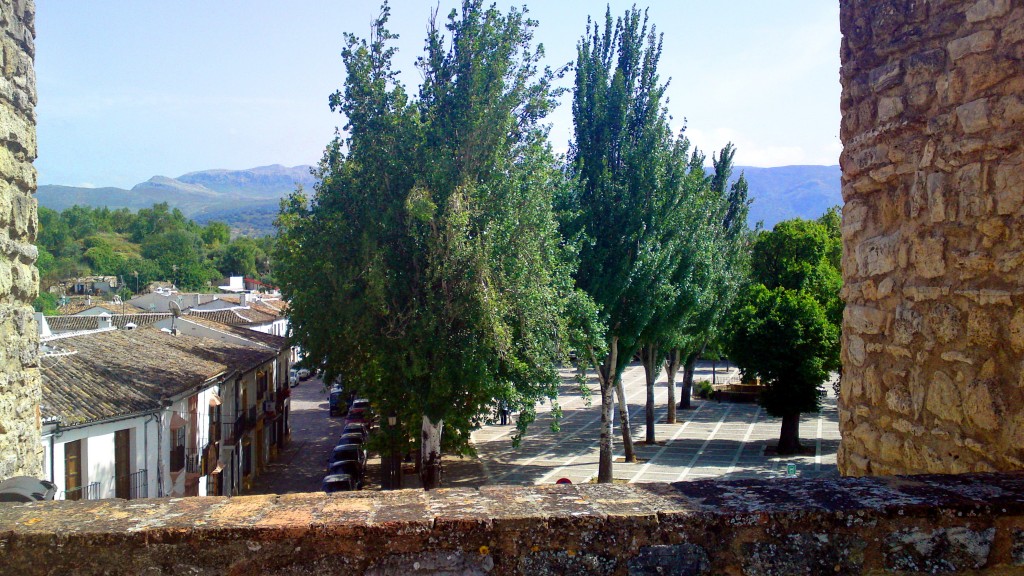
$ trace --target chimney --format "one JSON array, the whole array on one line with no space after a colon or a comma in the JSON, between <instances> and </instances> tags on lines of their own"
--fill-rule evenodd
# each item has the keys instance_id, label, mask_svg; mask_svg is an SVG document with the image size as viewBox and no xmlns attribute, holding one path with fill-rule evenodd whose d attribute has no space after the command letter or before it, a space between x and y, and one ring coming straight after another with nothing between
<instances>
[{"instance_id":1,"label":"chimney","mask_svg":"<svg viewBox=\"0 0 1024 576\"><path fill-rule=\"evenodd\" d=\"M41 312L37 312L34 314L36 320L40 337L49 337L53 335L50 329L43 313Z\"/></svg>"},{"instance_id":2,"label":"chimney","mask_svg":"<svg viewBox=\"0 0 1024 576\"><path fill-rule=\"evenodd\" d=\"M97 316L98 320L98 329L108 329L112 327L112 317L108 314L101 314Z\"/></svg>"},{"instance_id":3,"label":"chimney","mask_svg":"<svg viewBox=\"0 0 1024 576\"><path fill-rule=\"evenodd\" d=\"M247 306L247 295L244 291L240 293L239 306L243 307Z\"/></svg>"}]
</instances>

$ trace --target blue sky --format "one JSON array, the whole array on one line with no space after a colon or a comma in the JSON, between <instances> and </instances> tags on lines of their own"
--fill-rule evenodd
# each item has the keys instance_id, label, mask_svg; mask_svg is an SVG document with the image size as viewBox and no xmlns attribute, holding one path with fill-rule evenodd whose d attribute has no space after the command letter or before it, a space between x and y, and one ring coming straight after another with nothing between
<instances>
[{"instance_id":1,"label":"blue sky","mask_svg":"<svg viewBox=\"0 0 1024 576\"><path fill-rule=\"evenodd\" d=\"M40 184L129 187L154 175L177 176L190 171L218 168L239 169L277 163L291 165L315 163L344 118L328 110L328 95L340 88L345 75L340 55L346 30L365 37L380 4L342 0L172 2L37 0L36 23L39 158L36 162ZM837 164L839 153L839 42L838 3L821 0L736 1L658 0L647 3L651 20L665 36L660 76L671 79L668 107L678 129L686 119L688 136L709 155L730 140L737 145L736 163L743 165ZM588 15L603 18L606 3L571 0L525 3L539 24L536 34L553 68L575 59L575 44L584 32ZM421 51L430 11L438 3L421 0L394 0L390 28L400 35L396 64L411 92L420 79L412 64ZM553 146L563 151L572 134L570 96L551 118ZM612 16L622 14L633 2L611 1ZM445 15L457 2L442 0L440 14ZM498 6L523 5L501 1Z\"/></svg>"}]
</instances>

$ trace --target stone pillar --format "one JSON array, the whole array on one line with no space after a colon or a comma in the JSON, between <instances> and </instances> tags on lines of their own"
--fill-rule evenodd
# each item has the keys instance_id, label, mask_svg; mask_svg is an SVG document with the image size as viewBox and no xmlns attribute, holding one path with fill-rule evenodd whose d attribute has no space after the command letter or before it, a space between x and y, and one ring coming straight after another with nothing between
<instances>
[{"instance_id":1,"label":"stone pillar","mask_svg":"<svg viewBox=\"0 0 1024 576\"><path fill-rule=\"evenodd\" d=\"M40 442L40 378L38 368L38 338L31 304L38 294L37 250L34 245L37 231L36 204L33 194L36 188L36 172L32 164L37 154L35 121L36 88L33 64L34 54L34 3L30 0L0 0L3 81L0 85L0 251L3 255L0 265L0 409L0 479L18 475L42 476L42 450Z\"/></svg>"},{"instance_id":2,"label":"stone pillar","mask_svg":"<svg viewBox=\"0 0 1024 576\"><path fill-rule=\"evenodd\" d=\"M1024 470L1024 0L841 0L842 54L843 234L846 313L843 328L840 471L846 475Z\"/></svg>"}]
</instances>

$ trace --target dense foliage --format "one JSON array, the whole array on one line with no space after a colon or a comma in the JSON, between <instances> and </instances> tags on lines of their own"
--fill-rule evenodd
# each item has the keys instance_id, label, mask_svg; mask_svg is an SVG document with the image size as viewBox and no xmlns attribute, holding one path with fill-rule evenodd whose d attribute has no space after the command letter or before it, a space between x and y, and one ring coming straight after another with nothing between
<instances>
[{"instance_id":1,"label":"dense foliage","mask_svg":"<svg viewBox=\"0 0 1024 576\"><path fill-rule=\"evenodd\" d=\"M727 343L730 358L739 365L746 377L759 377L766 388L761 395L761 403L769 414L783 418L778 449L779 453L793 453L799 450L799 414L819 411L823 384L832 372L839 370L839 336L843 305L840 299L841 275L838 266L840 243L837 215L834 209L816 221L798 219L781 222L771 231L759 234L753 245L751 261L751 281L741 294L730 322Z\"/></svg>"},{"instance_id":2,"label":"dense foliage","mask_svg":"<svg viewBox=\"0 0 1024 576\"><path fill-rule=\"evenodd\" d=\"M345 115L348 138L331 143L324 157L312 200L298 192L283 204L279 220L278 277L290 305L294 340L308 352L308 361L367 397L383 412L397 414L420 447L423 485L429 489L439 483L441 441L451 449L468 449L469 434L499 402L520 413L520 428L529 423L537 400L556 397L558 349L570 332L562 321L571 290L565 255L552 212L552 194L566 186L562 169L546 142L546 129L540 122L554 105L553 73L537 69L541 52L531 46L535 23L515 8L504 14L475 0L467 0L447 17L448 39L432 20L419 66L423 79L417 99L409 96L392 68L392 34L385 28L390 10L385 5L368 41L348 34L343 56L347 71L345 88L331 97L331 107Z\"/></svg>"},{"instance_id":3,"label":"dense foliage","mask_svg":"<svg viewBox=\"0 0 1024 576\"><path fill-rule=\"evenodd\" d=\"M272 238L253 239L244 237L231 239L228 226L219 222L210 222L203 227L188 219L178 210L161 203L134 213L126 208L115 210L74 206L60 213L41 206L38 210L39 230L37 239L42 293L62 281L86 275L117 276L129 294L155 281L173 282L182 289L202 291L226 276L243 275L272 283L269 255L273 242ZM41 309L46 308L52 297L44 297L36 305Z\"/></svg>"}]
</instances>

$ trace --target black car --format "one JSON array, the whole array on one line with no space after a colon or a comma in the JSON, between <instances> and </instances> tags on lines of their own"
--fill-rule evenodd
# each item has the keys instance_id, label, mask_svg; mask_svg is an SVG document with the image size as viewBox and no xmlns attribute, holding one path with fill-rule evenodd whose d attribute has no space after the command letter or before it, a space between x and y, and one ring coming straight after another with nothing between
<instances>
[{"instance_id":1,"label":"black car","mask_svg":"<svg viewBox=\"0 0 1024 576\"><path fill-rule=\"evenodd\" d=\"M345 474L351 476L355 481L358 489L363 488L364 474L365 472L362 465L356 460L341 460L333 463L329 466L328 475L341 474Z\"/></svg>"},{"instance_id":2,"label":"black car","mask_svg":"<svg viewBox=\"0 0 1024 576\"><path fill-rule=\"evenodd\" d=\"M364 439L369 437L369 431L365 425L361 423L355 422L348 422L344 427L342 433L343 435L348 434L357 433L362 435Z\"/></svg>"},{"instance_id":3,"label":"black car","mask_svg":"<svg viewBox=\"0 0 1024 576\"><path fill-rule=\"evenodd\" d=\"M359 432L351 432L349 433L343 433L342 435L336 443L337 446L348 444L354 444L363 445L367 438Z\"/></svg>"},{"instance_id":4,"label":"black car","mask_svg":"<svg viewBox=\"0 0 1024 576\"><path fill-rule=\"evenodd\" d=\"M335 446L329 459L328 464L332 464L337 461L354 460L358 462L361 466L365 467L366 461L366 453L359 444L343 444L345 445Z\"/></svg>"},{"instance_id":5,"label":"black car","mask_svg":"<svg viewBox=\"0 0 1024 576\"><path fill-rule=\"evenodd\" d=\"M337 413L343 415L347 413L347 406L344 400L344 391L339 387L331 388L329 395L329 414L332 416Z\"/></svg>"},{"instance_id":6,"label":"black car","mask_svg":"<svg viewBox=\"0 0 1024 576\"><path fill-rule=\"evenodd\" d=\"M322 484L322 490L327 493L343 491L353 491L358 489L355 480L350 476L346 474L333 474L324 477Z\"/></svg>"}]
</instances>

